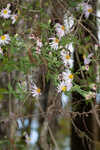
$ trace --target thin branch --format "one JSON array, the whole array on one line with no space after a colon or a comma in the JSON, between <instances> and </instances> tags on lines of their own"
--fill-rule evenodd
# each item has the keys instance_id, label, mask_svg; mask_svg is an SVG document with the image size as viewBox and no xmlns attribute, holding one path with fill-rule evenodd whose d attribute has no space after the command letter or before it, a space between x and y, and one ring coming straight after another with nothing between
<instances>
[{"instance_id":1,"label":"thin branch","mask_svg":"<svg viewBox=\"0 0 100 150\"><path fill-rule=\"evenodd\" d=\"M83 79L85 79L84 73L83 73L80 61L79 56L77 52L78 51L75 51L76 57L80 68L81 74Z\"/></svg>"},{"instance_id":2,"label":"thin branch","mask_svg":"<svg viewBox=\"0 0 100 150\"><path fill-rule=\"evenodd\" d=\"M80 24L91 36L91 38L92 36L94 40L98 43L99 43L98 39L96 38L92 32L88 29L79 21L78 20L78 24Z\"/></svg>"},{"instance_id":3,"label":"thin branch","mask_svg":"<svg viewBox=\"0 0 100 150\"><path fill-rule=\"evenodd\" d=\"M54 137L50 127L48 125L48 129L53 142L56 148L56 150L60 150Z\"/></svg>"},{"instance_id":4,"label":"thin branch","mask_svg":"<svg viewBox=\"0 0 100 150\"><path fill-rule=\"evenodd\" d=\"M95 15L96 14L92 13L90 14L94 16L99 19L100 19L100 17Z\"/></svg>"},{"instance_id":5,"label":"thin branch","mask_svg":"<svg viewBox=\"0 0 100 150\"><path fill-rule=\"evenodd\" d=\"M44 127L45 131L47 131L47 127L49 132L49 133L52 140L57 150L60 150L54 137L50 127L49 128L48 122L46 116L45 118L44 125L47 125L45 126ZM40 104L39 99L38 101L39 107L41 112L44 113L44 112ZM43 137L42 136L42 138L43 138ZM45 142L46 142L46 141L45 140Z\"/></svg>"},{"instance_id":6,"label":"thin branch","mask_svg":"<svg viewBox=\"0 0 100 150\"><path fill-rule=\"evenodd\" d=\"M97 112L96 111L96 110L93 103L90 105L92 105L92 109L95 116L95 118L97 122L97 123L99 126L100 128L100 120Z\"/></svg>"}]
</instances>

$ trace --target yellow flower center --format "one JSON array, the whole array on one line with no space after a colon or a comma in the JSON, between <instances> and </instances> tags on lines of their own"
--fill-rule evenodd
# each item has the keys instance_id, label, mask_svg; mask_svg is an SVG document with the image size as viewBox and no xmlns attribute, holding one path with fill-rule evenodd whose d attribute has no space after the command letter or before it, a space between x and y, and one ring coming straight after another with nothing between
<instances>
[{"instance_id":1,"label":"yellow flower center","mask_svg":"<svg viewBox=\"0 0 100 150\"><path fill-rule=\"evenodd\" d=\"M70 59L70 55L66 55L66 59Z\"/></svg>"},{"instance_id":2,"label":"yellow flower center","mask_svg":"<svg viewBox=\"0 0 100 150\"><path fill-rule=\"evenodd\" d=\"M67 89L67 87L65 86L64 87L63 85L62 90L64 93Z\"/></svg>"},{"instance_id":3,"label":"yellow flower center","mask_svg":"<svg viewBox=\"0 0 100 150\"><path fill-rule=\"evenodd\" d=\"M83 55L83 59L87 58L85 57L87 56Z\"/></svg>"},{"instance_id":4,"label":"yellow flower center","mask_svg":"<svg viewBox=\"0 0 100 150\"><path fill-rule=\"evenodd\" d=\"M6 38L6 36L4 34L2 37L1 35L1 40L5 40Z\"/></svg>"},{"instance_id":5,"label":"yellow flower center","mask_svg":"<svg viewBox=\"0 0 100 150\"><path fill-rule=\"evenodd\" d=\"M36 91L38 92L36 93L40 93L41 91L41 89L39 87Z\"/></svg>"},{"instance_id":6,"label":"yellow flower center","mask_svg":"<svg viewBox=\"0 0 100 150\"><path fill-rule=\"evenodd\" d=\"M89 11L87 12L92 13L93 11L93 9L91 8L87 10Z\"/></svg>"},{"instance_id":7,"label":"yellow flower center","mask_svg":"<svg viewBox=\"0 0 100 150\"><path fill-rule=\"evenodd\" d=\"M55 43L59 43L59 41L56 37L55 42Z\"/></svg>"},{"instance_id":8,"label":"yellow flower center","mask_svg":"<svg viewBox=\"0 0 100 150\"><path fill-rule=\"evenodd\" d=\"M3 12L5 15L9 12L7 10L6 8Z\"/></svg>"},{"instance_id":9,"label":"yellow flower center","mask_svg":"<svg viewBox=\"0 0 100 150\"><path fill-rule=\"evenodd\" d=\"M63 30L66 28L63 26L60 28Z\"/></svg>"},{"instance_id":10,"label":"yellow flower center","mask_svg":"<svg viewBox=\"0 0 100 150\"><path fill-rule=\"evenodd\" d=\"M69 77L71 79L73 79L73 74L70 74Z\"/></svg>"}]
</instances>

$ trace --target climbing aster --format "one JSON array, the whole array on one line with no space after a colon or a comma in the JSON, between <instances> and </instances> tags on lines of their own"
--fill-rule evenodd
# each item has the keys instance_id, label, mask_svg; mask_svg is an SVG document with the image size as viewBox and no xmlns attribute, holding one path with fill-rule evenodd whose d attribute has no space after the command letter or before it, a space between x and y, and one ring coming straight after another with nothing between
<instances>
[{"instance_id":1,"label":"climbing aster","mask_svg":"<svg viewBox=\"0 0 100 150\"><path fill-rule=\"evenodd\" d=\"M85 18L88 18L89 16L93 11L92 6L86 3L83 3L83 12L85 16Z\"/></svg>"},{"instance_id":2,"label":"climbing aster","mask_svg":"<svg viewBox=\"0 0 100 150\"><path fill-rule=\"evenodd\" d=\"M3 34L5 35L0 36L0 45L4 45L9 44L10 38L8 34Z\"/></svg>"},{"instance_id":3,"label":"climbing aster","mask_svg":"<svg viewBox=\"0 0 100 150\"><path fill-rule=\"evenodd\" d=\"M55 25L55 29L57 33L56 33L59 39L61 39L61 36L62 38L65 34L65 27L62 25L58 23Z\"/></svg>"},{"instance_id":4,"label":"climbing aster","mask_svg":"<svg viewBox=\"0 0 100 150\"><path fill-rule=\"evenodd\" d=\"M59 39L58 39L54 37L55 38L50 38L48 39L53 41L50 43L51 48L54 48L52 49L57 50L58 49Z\"/></svg>"},{"instance_id":5,"label":"climbing aster","mask_svg":"<svg viewBox=\"0 0 100 150\"><path fill-rule=\"evenodd\" d=\"M41 89L36 86L34 82L32 86L31 85L31 90L32 96L38 98L41 94Z\"/></svg>"},{"instance_id":6,"label":"climbing aster","mask_svg":"<svg viewBox=\"0 0 100 150\"><path fill-rule=\"evenodd\" d=\"M7 8L3 8L0 13L0 16L4 18L5 19L6 19L10 18L11 14L11 10L9 9L10 5L9 3L7 6Z\"/></svg>"},{"instance_id":7,"label":"climbing aster","mask_svg":"<svg viewBox=\"0 0 100 150\"><path fill-rule=\"evenodd\" d=\"M65 50L62 50L61 53L61 58L63 62L66 67L71 68L73 67L73 60L72 56L68 53L70 52L66 52Z\"/></svg>"},{"instance_id":8,"label":"climbing aster","mask_svg":"<svg viewBox=\"0 0 100 150\"><path fill-rule=\"evenodd\" d=\"M71 32L73 28L74 22L74 17L72 16L70 16L66 14L64 15L64 19L65 33L67 34Z\"/></svg>"},{"instance_id":9,"label":"climbing aster","mask_svg":"<svg viewBox=\"0 0 100 150\"><path fill-rule=\"evenodd\" d=\"M65 91L69 91L71 89L72 85L73 84L69 82L69 83L64 82L66 81L62 81L58 84L57 91L58 89L58 93L65 92Z\"/></svg>"},{"instance_id":10,"label":"climbing aster","mask_svg":"<svg viewBox=\"0 0 100 150\"><path fill-rule=\"evenodd\" d=\"M18 17L18 15L14 14L12 16L11 14L12 24L14 24L15 23Z\"/></svg>"}]
</instances>

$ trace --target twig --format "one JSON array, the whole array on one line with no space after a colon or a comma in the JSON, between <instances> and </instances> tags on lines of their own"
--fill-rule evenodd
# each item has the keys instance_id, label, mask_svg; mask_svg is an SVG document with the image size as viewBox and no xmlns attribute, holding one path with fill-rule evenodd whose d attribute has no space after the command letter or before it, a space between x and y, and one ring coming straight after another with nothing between
<instances>
[{"instance_id":1,"label":"twig","mask_svg":"<svg viewBox=\"0 0 100 150\"><path fill-rule=\"evenodd\" d=\"M31 12L38 13L36 12L40 12L40 10L33 10L26 7L20 6L22 8L27 10Z\"/></svg>"},{"instance_id":2,"label":"twig","mask_svg":"<svg viewBox=\"0 0 100 150\"><path fill-rule=\"evenodd\" d=\"M48 129L49 133L54 144L57 150L60 150L58 147L57 143L54 137L50 127L49 127L48 123L47 118L45 118L44 125L46 125L44 128L46 132L48 127ZM41 112L44 113L44 112L40 104L39 99L38 101L39 107ZM42 138L43 138L43 137L42 136ZM45 142L46 142L46 141L45 140ZM47 146L47 143L46 144Z\"/></svg>"},{"instance_id":3,"label":"twig","mask_svg":"<svg viewBox=\"0 0 100 150\"><path fill-rule=\"evenodd\" d=\"M85 79L84 73L83 73L80 61L79 56L77 52L78 51L75 51L76 57L80 68L81 74L83 79Z\"/></svg>"},{"instance_id":4,"label":"twig","mask_svg":"<svg viewBox=\"0 0 100 150\"><path fill-rule=\"evenodd\" d=\"M92 13L90 14L94 16L99 19L100 19L100 17L95 15L96 14Z\"/></svg>"},{"instance_id":5,"label":"twig","mask_svg":"<svg viewBox=\"0 0 100 150\"><path fill-rule=\"evenodd\" d=\"M95 118L100 128L100 122L99 118L98 113L97 113L93 103L91 103L93 112L95 116Z\"/></svg>"},{"instance_id":6,"label":"twig","mask_svg":"<svg viewBox=\"0 0 100 150\"><path fill-rule=\"evenodd\" d=\"M91 38L92 36L94 40L98 43L99 43L98 39L96 38L92 32L88 29L79 21L78 20L78 24L80 24L91 36Z\"/></svg>"},{"instance_id":7,"label":"twig","mask_svg":"<svg viewBox=\"0 0 100 150\"><path fill-rule=\"evenodd\" d=\"M56 150L60 150L55 139L53 135L50 127L48 125L48 129L53 142L56 148Z\"/></svg>"}]
</instances>

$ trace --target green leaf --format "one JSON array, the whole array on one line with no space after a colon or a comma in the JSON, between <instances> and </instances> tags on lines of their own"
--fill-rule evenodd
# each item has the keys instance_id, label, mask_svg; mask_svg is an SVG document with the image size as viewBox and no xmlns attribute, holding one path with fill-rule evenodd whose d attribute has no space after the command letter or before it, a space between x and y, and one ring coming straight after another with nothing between
<instances>
[{"instance_id":1,"label":"green leaf","mask_svg":"<svg viewBox=\"0 0 100 150\"><path fill-rule=\"evenodd\" d=\"M76 91L81 95L84 97L88 92L81 89L79 85L76 85L72 87L71 92L75 92Z\"/></svg>"}]
</instances>

